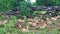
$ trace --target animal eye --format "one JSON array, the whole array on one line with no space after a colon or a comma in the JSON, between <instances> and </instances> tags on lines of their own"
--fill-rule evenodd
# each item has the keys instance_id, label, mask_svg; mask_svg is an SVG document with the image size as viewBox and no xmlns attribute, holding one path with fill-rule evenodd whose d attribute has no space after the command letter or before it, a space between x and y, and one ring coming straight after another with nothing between
<instances>
[{"instance_id":1,"label":"animal eye","mask_svg":"<svg viewBox=\"0 0 60 34\"><path fill-rule=\"evenodd\" d=\"M39 24L38 22L37 24Z\"/></svg>"}]
</instances>

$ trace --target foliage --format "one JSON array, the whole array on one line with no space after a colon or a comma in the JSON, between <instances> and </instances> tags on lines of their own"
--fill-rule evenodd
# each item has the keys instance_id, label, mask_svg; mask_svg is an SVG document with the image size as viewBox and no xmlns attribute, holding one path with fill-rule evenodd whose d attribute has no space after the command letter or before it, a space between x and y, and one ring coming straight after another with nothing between
<instances>
[{"instance_id":1,"label":"foliage","mask_svg":"<svg viewBox=\"0 0 60 34\"><path fill-rule=\"evenodd\" d=\"M36 0L37 7L38 6L57 6L55 5L59 6L60 4L60 0Z\"/></svg>"},{"instance_id":2,"label":"foliage","mask_svg":"<svg viewBox=\"0 0 60 34\"><path fill-rule=\"evenodd\" d=\"M0 20L6 20L8 18L6 16L2 15L0 15Z\"/></svg>"},{"instance_id":3,"label":"foliage","mask_svg":"<svg viewBox=\"0 0 60 34\"><path fill-rule=\"evenodd\" d=\"M24 19L24 25L28 26L29 28L29 25L28 25L26 16L30 16L31 14L30 8L28 7L32 6L30 2L28 2L30 1L26 2L23 0L0 0L0 12L5 12L11 10L16 9L16 6L18 8L21 13L20 14L21 16L25 16ZM11 16L6 24L2 25L0 23L0 34L46 34L47 30L48 30L51 28L39 29L39 32L29 31L31 32L21 32L21 29L17 28L15 28L15 24L17 23L16 20L17 22L17 17L15 16ZM58 5L59 7L60 3L60 0L45 0L47 1L43 0L38 0L35 2L37 3L33 5L40 6L51 6ZM44 14L47 12L45 11L35 11L32 15L34 18L36 14ZM51 32L49 31L48 34L57 34L58 33L58 29L53 29ZM6 20L7 19L6 16L0 15L0 20ZM56 25L56 22L53 22L55 23L51 23L54 25ZM60 14L60 13L59 12L59 14ZM43 15L43 16L44 16L45 15Z\"/></svg>"},{"instance_id":4,"label":"foliage","mask_svg":"<svg viewBox=\"0 0 60 34\"><path fill-rule=\"evenodd\" d=\"M0 34L4 34L6 31L4 28L0 28Z\"/></svg>"},{"instance_id":5,"label":"foliage","mask_svg":"<svg viewBox=\"0 0 60 34\"><path fill-rule=\"evenodd\" d=\"M58 29L53 29L52 31L47 34L58 34Z\"/></svg>"},{"instance_id":6,"label":"foliage","mask_svg":"<svg viewBox=\"0 0 60 34\"><path fill-rule=\"evenodd\" d=\"M1 11L5 12L14 8L15 1L13 0L0 0L0 11L3 12Z\"/></svg>"},{"instance_id":7,"label":"foliage","mask_svg":"<svg viewBox=\"0 0 60 34\"><path fill-rule=\"evenodd\" d=\"M42 15L46 13L48 11L36 11L33 13L38 14L42 14Z\"/></svg>"},{"instance_id":8,"label":"foliage","mask_svg":"<svg viewBox=\"0 0 60 34\"><path fill-rule=\"evenodd\" d=\"M24 2L23 1L18 3L20 4L18 6L21 11L21 15L24 16L29 16L31 14L29 6L30 6L30 3Z\"/></svg>"},{"instance_id":9,"label":"foliage","mask_svg":"<svg viewBox=\"0 0 60 34\"><path fill-rule=\"evenodd\" d=\"M37 2L32 5L30 1L30 0L27 1L27 2L24 0L0 0L0 12L5 12L10 10L17 9L21 12L20 15L21 16L30 16L31 14L31 12L30 7L35 5L36 6L53 6L58 5L59 6L60 5L60 1L58 0L45 0L47 1L43 0L37 0L35 1Z\"/></svg>"},{"instance_id":10,"label":"foliage","mask_svg":"<svg viewBox=\"0 0 60 34\"><path fill-rule=\"evenodd\" d=\"M48 11L34 11L34 14L33 12L32 17L35 17L37 15L43 15L44 17L44 14Z\"/></svg>"}]
</instances>

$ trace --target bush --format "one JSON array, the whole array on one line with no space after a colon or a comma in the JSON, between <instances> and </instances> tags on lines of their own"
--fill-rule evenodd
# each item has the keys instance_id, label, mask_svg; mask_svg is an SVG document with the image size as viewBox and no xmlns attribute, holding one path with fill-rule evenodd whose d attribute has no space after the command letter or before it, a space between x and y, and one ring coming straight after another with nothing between
<instances>
[{"instance_id":1,"label":"bush","mask_svg":"<svg viewBox=\"0 0 60 34\"><path fill-rule=\"evenodd\" d=\"M6 12L7 11L11 10L12 9L16 7L14 7L15 1L16 0L0 0L0 11Z\"/></svg>"},{"instance_id":2,"label":"bush","mask_svg":"<svg viewBox=\"0 0 60 34\"><path fill-rule=\"evenodd\" d=\"M31 6L27 4L29 3L25 2L19 2L18 6L21 11L21 15L24 16L29 16L31 14L29 6Z\"/></svg>"}]
</instances>

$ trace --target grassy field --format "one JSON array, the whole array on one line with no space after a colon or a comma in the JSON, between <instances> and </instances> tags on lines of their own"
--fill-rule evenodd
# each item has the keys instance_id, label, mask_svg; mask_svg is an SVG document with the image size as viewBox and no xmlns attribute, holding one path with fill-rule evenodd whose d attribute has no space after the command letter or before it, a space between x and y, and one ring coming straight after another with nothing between
<instances>
[{"instance_id":1,"label":"grassy field","mask_svg":"<svg viewBox=\"0 0 60 34\"><path fill-rule=\"evenodd\" d=\"M27 18L21 19L21 22L18 21L19 19L16 18L15 16L11 16L10 18L8 18L5 16L2 15L0 16L0 34L60 34L60 25L59 24L60 24L60 20L55 20L51 25L48 25L46 27L43 28L40 28L40 27L36 28L37 26L34 27L31 27L31 25L29 25L27 21L29 18L27 19ZM27 29L26 26L28 26L28 30ZM23 22L24 19L24 23L20 23ZM22 27L19 24L21 24L22 25ZM25 27L26 29L24 29ZM18 25L16 26L16 25ZM32 19L33 20L33 19ZM23 25L22 24L23 24ZM31 28L31 29L30 29ZM36 29L35 29L36 28Z\"/></svg>"}]
</instances>

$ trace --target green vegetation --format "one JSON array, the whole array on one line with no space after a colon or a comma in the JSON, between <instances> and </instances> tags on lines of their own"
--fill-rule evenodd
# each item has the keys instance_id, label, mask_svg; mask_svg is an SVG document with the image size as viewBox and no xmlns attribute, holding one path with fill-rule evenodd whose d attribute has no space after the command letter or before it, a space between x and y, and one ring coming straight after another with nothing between
<instances>
[{"instance_id":1,"label":"green vegetation","mask_svg":"<svg viewBox=\"0 0 60 34\"><path fill-rule=\"evenodd\" d=\"M4 15L0 14L0 34L60 34L60 28L58 26L56 27L57 24L58 23L52 20L53 21L52 24L49 23L50 21L47 19L47 21L49 21L48 24L47 24L47 22L46 22L46 25L47 25L45 28L40 29L40 26L41 24L40 24L40 21L43 22L43 23L41 27L44 27L43 25L45 25L45 24L44 24L45 22L43 22L43 19L41 19L45 17L45 14L47 11L44 11L43 10L41 11L41 10L38 10L34 12L29 8L33 6L60 6L60 0L36 0L36 2L34 4L31 4L30 0L29 0L27 2L25 0L0 0L0 12L9 12L11 9L12 11L16 10L22 13L19 14L22 18L21 18L21 22L18 21L18 17L17 16L7 15L4 14ZM39 18L38 19L36 19L36 21L33 21L35 18L32 18L32 20L33 22L32 22L32 24L31 23L29 24L28 21L29 18L26 17L26 16L30 16L30 17L38 17L36 15L42 14L43 16L39 16ZM21 32L23 28L26 28L27 29L27 27L26 26L28 26L29 31L28 32ZM37 22L37 20L38 20L39 22L35 24L35 22ZM53 25L50 28L49 25ZM29 28L33 28L30 30ZM35 27L36 24L38 25ZM40 19L39 21L38 19ZM6 19L7 21L5 21ZM32 24L34 25L32 26ZM53 26L55 26L54 28ZM36 27L38 27L37 29ZM34 28L36 28L35 30ZM60 12L59 12L60 15ZM46 21L46 18L45 21ZM23 20L24 20L24 23ZM17 27L16 24L17 24ZM13 15L15 15L13 14ZM50 24L48 25L48 24ZM20 28L20 27L22 27ZM32 11L32 12L31 11ZM12 13L12 12L11 13ZM33 12L33 13L32 12ZM40 17L41 17L41 18ZM20 18L19 19L20 19ZM30 21L31 22L31 21ZM59 22L60 23L60 22ZM33 23L34 23L34 24ZM31 24L31 25L30 24ZM25 27L24 27L25 26ZM34 27L33 26L34 26ZM57 27L58 27L58 28Z\"/></svg>"},{"instance_id":2,"label":"green vegetation","mask_svg":"<svg viewBox=\"0 0 60 34\"><path fill-rule=\"evenodd\" d=\"M39 6L60 6L60 0L45 0L47 1L43 0L37 0L36 2L38 7Z\"/></svg>"},{"instance_id":3,"label":"green vegetation","mask_svg":"<svg viewBox=\"0 0 60 34\"><path fill-rule=\"evenodd\" d=\"M42 15L46 13L48 11L36 11L33 13L38 14L42 14Z\"/></svg>"},{"instance_id":4,"label":"green vegetation","mask_svg":"<svg viewBox=\"0 0 60 34\"><path fill-rule=\"evenodd\" d=\"M7 20L9 21L3 26L4 25L0 25L0 34L47 34L45 33L50 34L59 34L60 30L59 32L59 28L56 28L52 29L49 27L47 27L43 29L39 29L38 31L32 30L31 30L28 32L21 32L21 29L20 28L16 28L15 25L17 22L16 23L17 19L15 16L13 16L9 19L11 20ZM24 21L25 22L24 25L28 26L27 22L27 18L25 16ZM53 25L55 25L54 22Z\"/></svg>"},{"instance_id":5,"label":"green vegetation","mask_svg":"<svg viewBox=\"0 0 60 34\"><path fill-rule=\"evenodd\" d=\"M0 0L0 12L6 12L10 10L19 9L17 10L21 11L21 14L19 15L24 16L29 16L31 13L30 8L28 8L32 6L31 2L29 2L29 0L27 2L23 0ZM36 0L35 4L32 5L35 6L59 6L60 5L60 1L58 0L45 0L47 1L43 0Z\"/></svg>"}]
</instances>

